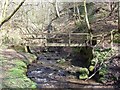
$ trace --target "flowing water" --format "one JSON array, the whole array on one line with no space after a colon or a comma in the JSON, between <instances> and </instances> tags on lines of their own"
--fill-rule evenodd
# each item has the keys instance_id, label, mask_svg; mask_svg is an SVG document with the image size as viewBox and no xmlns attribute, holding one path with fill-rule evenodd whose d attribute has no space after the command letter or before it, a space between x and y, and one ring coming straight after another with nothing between
<instances>
[{"instance_id":1,"label":"flowing water","mask_svg":"<svg viewBox=\"0 0 120 90\"><path fill-rule=\"evenodd\" d=\"M71 62L72 62L72 58L66 58L65 56L69 55L68 54L67 52L67 54L63 52L62 53L58 52L55 49L54 53L53 51L43 52L37 57L36 61L32 63L32 64L28 66L27 76L32 80L37 83L37 87L40 88L93 88L104 87L104 85L99 83L95 82L95 80L87 80L89 81L79 80L78 77L79 73L77 73L77 69L78 71L80 67L78 66L73 65ZM110 87L109 85L108 87Z\"/></svg>"}]
</instances>

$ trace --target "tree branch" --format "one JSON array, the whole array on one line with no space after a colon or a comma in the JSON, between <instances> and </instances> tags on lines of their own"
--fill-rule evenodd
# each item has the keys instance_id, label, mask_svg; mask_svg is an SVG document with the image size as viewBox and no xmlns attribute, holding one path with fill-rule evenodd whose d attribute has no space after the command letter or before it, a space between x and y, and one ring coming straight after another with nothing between
<instances>
[{"instance_id":1,"label":"tree branch","mask_svg":"<svg viewBox=\"0 0 120 90\"><path fill-rule=\"evenodd\" d=\"M57 0L55 2L55 4L56 14L59 18L60 16L60 14L58 8L58 4Z\"/></svg>"},{"instance_id":2,"label":"tree branch","mask_svg":"<svg viewBox=\"0 0 120 90\"><path fill-rule=\"evenodd\" d=\"M84 0L84 4L85 16L86 21L89 31L91 29L90 26L87 13L86 0Z\"/></svg>"},{"instance_id":3,"label":"tree branch","mask_svg":"<svg viewBox=\"0 0 120 90\"><path fill-rule=\"evenodd\" d=\"M0 29L2 25L11 19L14 15L19 9L23 4L25 1L26 0L23 0L18 6L11 14L11 15L6 18L1 22L0 23Z\"/></svg>"}]
</instances>

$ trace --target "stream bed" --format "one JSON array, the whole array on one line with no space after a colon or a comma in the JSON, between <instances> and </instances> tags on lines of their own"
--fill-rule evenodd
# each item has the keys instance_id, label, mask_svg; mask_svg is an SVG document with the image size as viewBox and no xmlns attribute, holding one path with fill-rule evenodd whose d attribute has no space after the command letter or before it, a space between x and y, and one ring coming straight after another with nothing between
<instances>
[{"instance_id":1,"label":"stream bed","mask_svg":"<svg viewBox=\"0 0 120 90\"><path fill-rule=\"evenodd\" d=\"M99 83L94 80L91 79L86 81L82 80L79 80L78 77L79 73L77 73L77 69L78 71L80 67L78 66L72 65L71 61L72 59L68 57L66 58L65 56L69 54L64 53L64 52L60 54L59 52L53 51L55 52L51 51L47 51L47 52L40 53L36 60L31 64L28 67L27 76L33 81L37 83L37 87L40 88L103 88L101 87L110 88L114 88L114 86L110 85L106 85Z\"/></svg>"}]
</instances>

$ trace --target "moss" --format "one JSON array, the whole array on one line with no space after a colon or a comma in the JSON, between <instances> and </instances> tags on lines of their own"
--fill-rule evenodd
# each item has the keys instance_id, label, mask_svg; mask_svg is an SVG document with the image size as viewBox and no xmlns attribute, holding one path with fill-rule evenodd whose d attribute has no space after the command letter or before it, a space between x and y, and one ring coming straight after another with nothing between
<instances>
[{"instance_id":1,"label":"moss","mask_svg":"<svg viewBox=\"0 0 120 90\"><path fill-rule=\"evenodd\" d=\"M28 78L27 77L24 77L20 78L11 78L13 79L9 78L5 80L5 85L10 88L36 88L36 84Z\"/></svg>"},{"instance_id":2,"label":"moss","mask_svg":"<svg viewBox=\"0 0 120 90\"><path fill-rule=\"evenodd\" d=\"M27 64L29 64L36 58L35 55L29 54L30 53L25 53L21 52L24 54L25 58L20 59L19 57L15 57L13 56L12 58L12 54L10 58L5 55L2 53L1 54L3 55L0 55L0 64L1 62L0 66L2 66L4 71L5 72L0 72L4 75L6 76L3 78L2 86L4 90L5 87L5 89L8 88L6 89L11 90L14 88L17 89L24 88L28 89L26 88L36 88L36 83L35 83L29 79L26 75L27 68ZM1 49L7 49L7 46L6 48L2 47ZM18 54L20 53L15 52Z\"/></svg>"},{"instance_id":3,"label":"moss","mask_svg":"<svg viewBox=\"0 0 120 90\"><path fill-rule=\"evenodd\" d=\"M17 60L15 62L15 66L18 68L22 68L20 69L24 68L27 68L26 62L25 64L22 60Z\"/></svg>"},{"instance_id":4,"label":"moss","mask_svg":"<svg viewBox=\"0 0 120 90\"><path fill-rule=\"evenodd\" d=\"M17 59L18 60L13 60L15 61L14 64L15 67L14 67L10 69L6 72L7 77L5 78L3 82L5 87L10 88L36 88L36 84L32 81L26 76L27 65L21 60Z\"/></svg>"},{"instance_id":5,"label":"moss","mask_svg":"<svg viewBox=\"0 0 120 90\"><path fill-rule=\"evenodd\" d=\"M7 74L7 78L14 78L21 77L25 76L25 71L17 68L15 67L11 69L5 74Z\"/></svg>"}]
</instances>

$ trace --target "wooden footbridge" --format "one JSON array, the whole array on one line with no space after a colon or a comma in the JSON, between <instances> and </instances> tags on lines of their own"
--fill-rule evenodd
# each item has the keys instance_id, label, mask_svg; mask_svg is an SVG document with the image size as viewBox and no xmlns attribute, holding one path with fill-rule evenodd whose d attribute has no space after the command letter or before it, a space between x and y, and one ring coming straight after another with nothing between
<instances>
[{"instance_id":1,"label":"wooden footbridge","mask_svg":"<svg viewBox=\"0 0 120 90\"><path fill-rule=\"evenodd\" d=\"M90 43L91 35L88 33L70 33L72 32L64 33L59 33L61 32L53 33L45 33L41 32L43 33L34 33L24 34L22 40L23 38L23 42L20 44L27 46L37 46L46 47L44 46L49 47L79 47L89 45L93 45ZM105 40L105 36L103 35L94 35L93 37L92 35L92 40L98 40L97 41L97 45L100 41L101 43L103 39L103 41ZM113 36L112 35L110 39L109 37L109 40L113 40ZM94 38L95 36L95 39Z\"/></svg>"},{"instance_id":2,"label":"wooden footbridge","mask_svg":"<svg viewBox=\"0 0 120 90\"><path fill-rule=\"evenodd\" d=\"M90 37L89 33L33 33L29 34L24 34L22 39L25 41L21 43L26 46L41 46L45 47L43 46L53 47L57 46L58 47L65 47L67 46L72 47L76 47L85 46L86 44L86 42Z\"/></svg>"}]
</instances>

